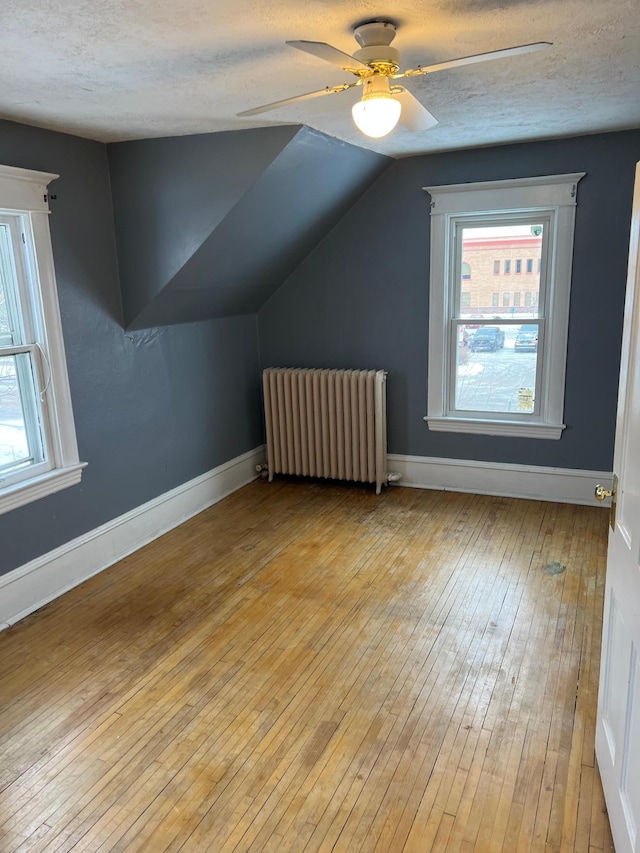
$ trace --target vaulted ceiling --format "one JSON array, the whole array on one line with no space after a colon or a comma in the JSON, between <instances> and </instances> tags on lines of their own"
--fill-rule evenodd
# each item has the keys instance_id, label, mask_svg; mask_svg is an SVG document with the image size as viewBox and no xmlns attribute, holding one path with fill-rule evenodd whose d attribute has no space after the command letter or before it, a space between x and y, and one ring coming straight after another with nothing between
<instances>
[{"instance_id":1,"label":"vaulted ceiling","mask_svg":"<svg viewBox=\"0 0 640 853\"><path fill-rule=\"evenodd\" d=\"M640 126L640 42L637 0L434 0L428 4L417 0L356 0L350 3L328 0L313 3L290 0L172 0L171 4L148 0L25 0L4 5L0 34L1 116L106 141L213 132L283 124L305 124L337 138L393 156L514 141L572 135ZM398 24L397 46L406 67L537 41L552 41L554 46L542 52L445 71L412 80L406 85L439 120L437 128L413 134L400 128L378 143L367 139L354 128L349 112L358 90L289 106L253 119L236 118L239 110L353 79L339 69L284 45L287 38L326 41L351 54L358 47L352 37L352 25L373 18L388 18Z\"/></svg>"}]
</instances>

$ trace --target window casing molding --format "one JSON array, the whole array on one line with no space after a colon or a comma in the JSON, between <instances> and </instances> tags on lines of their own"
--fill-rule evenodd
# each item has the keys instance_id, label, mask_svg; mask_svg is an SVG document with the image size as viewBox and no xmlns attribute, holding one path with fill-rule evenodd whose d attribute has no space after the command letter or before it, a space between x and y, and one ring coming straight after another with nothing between
<instances>
[{"instance_id":1,"label":"window casing molding","mask_svg":"<svg viewBox=\"0 0 640 853\"><path fill-rule=\"evenodd\" d=\"M585 173L566 174L523 179L428 187L423 189L431 195L431 236L428 385L426 422L431 430L439 431L552 439L559 439L564 429L563 414L570 289L577 185ZM545 305L541 316L542 345L537 346L543 360L536 389L536 409L533 414L513 412L459 412L453 406L453 376L455 356L451 327L455 317L454 292L456 276L455 236L461 223L483 225L507 219L511 221L533 215L549 223L548 254L541 260L546 282ZM519 324L524 320L500 319L500 325Z\"/></svg>"},{"instance_id":2,"label":"window casing molding","mask_svg":"<svg viewBox=\"0 0 640 853\"><path fill-rule=\"evenodd\" d=\"M21 284L25 291L21 297L21 309L25 315L25 324L30 332L27 344L3 348L2 353L9 356L12 350L30 350L34 368L35 390L39 395L44 460L30 467L0 475L0 514L78 483L85 465L79 458L65 356L49 227L48 186L59 175L0 165L0 215L21 230L20 270Z\"/></svg>"}]
</instances>

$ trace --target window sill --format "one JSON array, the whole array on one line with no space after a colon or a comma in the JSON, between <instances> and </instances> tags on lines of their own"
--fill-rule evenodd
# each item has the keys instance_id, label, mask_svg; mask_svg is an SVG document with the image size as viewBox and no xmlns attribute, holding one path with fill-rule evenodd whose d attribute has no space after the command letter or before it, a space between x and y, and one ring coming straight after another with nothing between
<instances>
[{"instance_id":1,"label":"window sill","mask_svg":"<svg viewBox=\"0 0 640 853\"><path fill-rule=\"evenodd\" d=\"M566 425L502 420L484 420L439 416L435 417L427 416L423 419L428 423L429 429L435 431L502 436L525 438L559 440Z\"/></svg>"},{"instance_id":2,"label":"window sill","mask_svg":"<svg viewBox=\"0 0 640 853\"><path fill-rule=\"evenodd\" d=\"M79 463L65 468L53 470L25 482L17 483L5 488L0 488L0 515L22 506L79 483L82 475L82 470L88 463Z\"/></svg>"}]
</instances>

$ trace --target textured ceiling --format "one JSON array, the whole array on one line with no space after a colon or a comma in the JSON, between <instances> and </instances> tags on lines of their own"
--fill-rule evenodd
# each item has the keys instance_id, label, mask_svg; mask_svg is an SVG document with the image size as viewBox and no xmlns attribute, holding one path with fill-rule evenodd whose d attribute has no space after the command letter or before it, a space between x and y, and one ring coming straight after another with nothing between
<instances>
[{"instance_id":1,"label":"textured ceiling","mask_svg":"<svg viewBox=\"0 0 640 853\"><path fill-rule=\"evenodd\" d=\"M530 139L572 135L640 126L640 36L637 0L454 0L369 2L238 0L25 0L4 5L0 35L1 116L105 141L209 132L290 123L303 123L338 138L393 156ZM407 86L440 121L435 129L415 134L400 128L383 141L366 140L353 126L350 114L353 92L328 96L245 120L234 116L243 109L354 79L339 69L284 45L286 39L324 40L351 54L358 47L351 34L352 24L386 16L400 25L394 46L400 50L403 68L535 41L552 41L555 46L537 53L442 72L409 81Z\"/></svg>"}]
</instances>

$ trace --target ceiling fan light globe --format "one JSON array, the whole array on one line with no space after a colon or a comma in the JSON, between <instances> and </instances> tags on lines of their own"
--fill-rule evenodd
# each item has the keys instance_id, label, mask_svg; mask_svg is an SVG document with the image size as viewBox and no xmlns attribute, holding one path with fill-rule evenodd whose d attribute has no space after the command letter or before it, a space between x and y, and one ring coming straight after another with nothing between
<instances>
[{"instance_id":1,"label":"ceiling fan light globe","mask_svg":"<svg viewBox=\"0 0 640 853\"><path fill-rule=\"evenodd\" d=\"M352 108L352 114L354 122L359 130L368 137L376 139L387 135L397 126L401 112L401 104L390 95L382 94L371 95L357 102Z\"/></svg>"}]
</instances>

